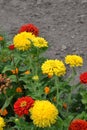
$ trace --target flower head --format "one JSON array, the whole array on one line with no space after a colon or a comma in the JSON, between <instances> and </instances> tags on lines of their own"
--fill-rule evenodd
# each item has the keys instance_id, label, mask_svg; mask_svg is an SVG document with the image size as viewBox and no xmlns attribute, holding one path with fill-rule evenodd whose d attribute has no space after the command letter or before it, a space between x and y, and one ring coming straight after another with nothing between
<instances>
[{"instance_id":1,"label":"flower head","mask_svg":"<svg viewBox=\"0 0 87 130\"><path fill-rule=\"evenodd\" d=\"M3 128L5 125L4 119L1 117L0 118L0 130L3 130Z\"/></svg>"},{"instance_id":2,"label":"flower head","mask_svg":"<svg viewBox=\"0 0 87 130\"><path fill-rule=\"evenodd\" d=\"M84 120L78 119L76 119L71 122L69 127L68 130L87 130L87 122Z\"/></svg>"},{"instance_id":3,"label":"flower head","mask_svg":"<svg viewBox=\"0 0 87 130\"><path fill-rule=\"evenodd\" d=\"M40 37L36 37L33 41L33 44L34 46L39 48L48 47L48 43L44 38Z\"/></svg>"},{"instance_id":4,"label":"flower head","mask_svg":"<svg viewBox=\"0 0 87 130\"><path fill-rule=\"evenodd\" d=\"M7 109L2 110L1 108L0 110L0 115L2 116L6 116L8 113Z\"/></svg>"},{"instance_id":5,"label":"flower head","mask_svg":"<svg viewBox=\"0 0 87 130\"><path fill-rule=\"evenodd\" d=\"M31 41L36 37L31 33L26 32L22 32L19 34L15 35L15 37L13 39L14 47L20 50L25 51L23 50L28 50L31 46Z\"/></svg>"},{"instance_id":6,"label":"flower head","mask_svg":"<svg viewBox=\"0 0 87 130\"><path fill-rule=\"evenodd\" d=\"M0 37L0 41L3 41L4 39L1 35Z\"/></svg>"},{"instance_id":7,"label":"flower head","mask_svg":"<svg viewBox=\"0 0 87 130\"><path fill-rule=\"evenodd\" d=\"M45 74L53 76L53 75L60 76L64 75L66 73L66 69L65 66L62 61L58 60L49 60L45 61L42 65L41 69L42 69L43 74Z\"/></svg>"},{"instance_id":8,"label":"flower head","mask_svg":"<svg viewBox=\"0 0 87 130\"><path fill-rule=\"evenodd\" d=\"M63 108L66 109L67 109L67 103L63 103Z\"/></svg>"},{"instance_id":9,"label":"flower head","mask_svg":"<svg viewBox=\"0 0 87 130\"><path fill-rule=\"evenodd\" d=\"M14 50L15 49L14 44L10 44L12 45L9 45L8 49L9 47L9 50Z\"/></svg>"},{"instance_id":10,"label":"flower head","mask_svg":"<svg viewBox=\"0 0 87 130\"><path fill-rule=\"evenodd\" d=\"M70 67L74 67L77 66L75 67L82 66L83 65L83 61L82 57L81 57L77 55L67 55L65 58L65 63L70 65Z\"/></svg>"},{"instance_id":11,"label":"flower head","mask_svg":"<svg viewBox=\"0 0 87 130\"><path fill-rule=\"evenodd\" d=\"M12 74L18 74L18 68L14 69L16 70L11 70Z\"/></svg>"},{"instance_id":12,"label":"flower head","mask_svg":"<svg viewBox=\"0 0 87 130\"><path fill-rule=\"evenodd\" d=\"M17 93L22 93L22 88L21 87L17 87L16 90Z\"/></svg>"},{"instance_id":13,"label":"flower head","mask_svg":"<svg viewBox=\"0 0 87 130\"><path fill-rule=\"evenodd\" d=\"M36 75L32 77L33 80L38 81L39 79L38 75Z\"/></svg>"},{"instance_id":14,"label":"flower head","mask_svg":"<svg viewBox=\"0 0 87 130\"><path fill-rule=\"evenodd\" d=\"M36 36L40 35L39 34L39 30L35 25L31 24L24 24L26 25L22 25L19 30L18 32L20 33L26 31L26 32L30 32Z\"/></svg>"},{"instance_id":15,"label":"flower head","mask_svg":"<svg viewBox=\"0 0 87 130\"><path fill-rule=\"evenodd\" d=\"M85 72L81 74L80 77L80 82L86 84L87 84L87 72Z\"/></svg>"},{"instance_id":16,"label":"flower head","mask_svg":"<svg viewBox=\"0 0 87 130\"><path fill-rule=\"evenodd\" d=\"M50 92L50 88L47 86L44 88L45 94L49 94Z\"/></svg>"},{"instance_id":17,"label":"flower head","mask_svg":"<svg viewBox=\"0 0 87 130\"><path fill-rule=\"evenodd\" d=\"M31 73L29 70L27 70L23 73L27 75Z\"/></svg>"},{"instance_id":18,"label":"flower head","mask_svg":"<svg viewBox=\"0 0 87 130\"><path fill-rule=\"evenodd\" d=\"M31 97L27 96L19 98L18 99L14 104L14 110L17 115L21 116L25 114L26 115L28 115L29 111L29 110L32 106L34 102L34 101Z\"/></svg>"},{"instance_id":19,"label":"flower head","mask_svg":"<svg viewBox=\"0 0 87 130\"><path fill-rule=\"evenodd\" d=\"M35 100L34 106L29 110L31 115L31 119L33 120L34 125L36 125L38 127L42 127L42 128L46 127L50 127L51 125L55 123L58 115L58 110L57 109L50 101L46 100L41 100L43 101L38 100L36 102Z\"/></svg>"}]
</instances>

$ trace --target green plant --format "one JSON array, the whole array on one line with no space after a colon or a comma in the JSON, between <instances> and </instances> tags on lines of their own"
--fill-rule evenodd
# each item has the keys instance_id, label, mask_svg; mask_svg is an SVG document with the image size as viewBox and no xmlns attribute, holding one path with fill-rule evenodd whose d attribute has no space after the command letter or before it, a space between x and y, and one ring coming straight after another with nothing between
<instances>
[{"instance_id":1,"label":"green plant","mask_svg":"<svg viewBox=\"0 0 87 130\"><path fill-rule=\"evenodd\" d=\"M48 59L42 55L48 49L48 43L44 38L34 35L34 30L32 35L32 32L21 32L18 34L14 36L12 44L5 39L3 35L1 35L2 38L0 42L0 103L0 113L6 123L5 128L3 125L1 128L6 130L10 129L11 130L39 130L43 129L48 130L67 130L67 129L71 130L73 129L69 129L70 122L75 119L78 119L87 120L87 115L86 117L87 109L87 103L86 99L87 95L85 84L87 83L87 75L85 74L86 75L81 74L79 78L79 83L74 83L74 81L77 75L77 67L81 67L83 64L83 58L80 56L73 54L65 56L65 60L64 61L57 59ZM71 71L69 75L67 77L67 68L70 67Z\"/></svg>"}]
</instances>

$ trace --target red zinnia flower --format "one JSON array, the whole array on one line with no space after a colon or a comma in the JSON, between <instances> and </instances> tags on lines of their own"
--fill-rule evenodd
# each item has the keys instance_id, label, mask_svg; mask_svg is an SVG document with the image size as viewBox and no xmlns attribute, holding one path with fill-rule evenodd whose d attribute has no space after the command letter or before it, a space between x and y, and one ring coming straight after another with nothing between
<instances>
[{"instance_id":1,"label":"red zinnia flower","mask_svg":"<svg viewBox=\"0 0 87 130\"><path fill-rule=\"evenodd\" d=\"M87 130L87 122L85 120L77 119L75 120L74 120L71 122L69 127L68 130Z\"/></svg>"},{"instance_id":2,"label":"red zinnia flower","mask_svg":"<svg viewBox=\"0 0 87 130\"><path fill-rule=\"evenodd\" d=\"M26 25L22 25L19 30L18 32L20 33L26 31L26 32L30 32L36 36L40 35L39 34L39 30L35 25L31 24L24 24Z\"/></svg>"},{"instance_id":3,"label":"red zinnia flower","mask_svg":"<svg viewBox=\"0 0 87 130\"><path fill-rule=\"evenodd\" d=\"M80 77L80 82L86 84L87 82L87 72L85 72L81 74Z\"/></svg>"},{"instance_id":4,"label":"red zinnia flower","mask_svg":"<svg viewBox=\"0 0 87 130\"><path fill-rule=\"evenodd\" d=\"M30 98L32 97L26 96L24 97L18 98L18 99L14 104L14 110L17 115L21 116L25 114L26 115L28 115L29 111L29 110L32 106L34 102L34 99Z\"/></svg>"},{"instance_id":5,"label":"red zinnia flower","mask_svg":"<svg viewBox=\"0 0 87 130\"><path fill-rule=\"evenodd\" d=\"M12 45L8 45L10 46L8 47L10 50L14 50L15 46L14 48L14 44L10 44Z\"/></svg>"}]
</instances>

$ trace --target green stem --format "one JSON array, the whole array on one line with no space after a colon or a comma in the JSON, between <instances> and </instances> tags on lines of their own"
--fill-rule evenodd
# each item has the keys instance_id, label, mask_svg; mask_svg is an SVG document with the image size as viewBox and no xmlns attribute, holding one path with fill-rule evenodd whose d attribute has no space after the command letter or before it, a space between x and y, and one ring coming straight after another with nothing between
<instances>
[{"instance_id":1,"label":"green stem","mask_svg":"<svg viewBox=\"0 0 87 130\"><path fill-rule=\"evenodd\" d=\"M59 85L59 80L57 76L55 76L55 81L56 93L57 104L56 104L58 108L59 96L60 98L59 91L59 87L58 83Z\"/></svg>"}]
</instances>

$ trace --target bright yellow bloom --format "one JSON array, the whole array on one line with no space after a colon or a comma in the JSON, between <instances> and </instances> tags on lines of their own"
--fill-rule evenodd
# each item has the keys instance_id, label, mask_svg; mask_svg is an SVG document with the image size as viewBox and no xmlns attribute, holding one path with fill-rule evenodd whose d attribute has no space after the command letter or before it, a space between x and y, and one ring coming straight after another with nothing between
<instances>
[{"instance_id":1,"label":"bright yellow bloom","mask_svg":"<svg viewBox=\"0 0 87 130\"><path fill-rule=\"evenodd\" d=\"M31 46L31 40L32 42L35 37L32 33L26 32L22 32L16 35L15 36L13 39L13 41L14 47L20 50L25 51L23 50L28 50Z\"/></svg>"},{"instance_id":2,"label":"bright yellow bloom","mask_svg":"<svg viewBox=\"0 0 87 130\"><path fill-rule=\"evenodd\" d=\"M0 130L3 130L3 128L5 125L4 119L1 117L0 118Z\"/></svg>"},{"instance_id":3,"label":"bright yellow bloom","mask_svg":"<svg viewBox=\"0 0 87 130\"><path fill-rule=\"evenodd\" d=\"M82 57L81 57L77 55L67 55L65 58L65 63L70 65L70 67L74 67L77 66L75 67L82 66L83 65L83 61Z\"/></svg>"},{"instance_id":4,"label":"bright yellow bloom","mask_svg":"<svg viewBox=\"0 0 87 130\"><path fill-rule=\"evenodd\" d=\"M44 38L40 37L36 37L33 41L33 44L34 46L39 48L48 47L48 43Z\"/></svg>"},{"instance_id":5,"label":"bright yellow bloom","mask_svg":"<svg viewBox=\"0 0 87 130\"><path fill-rule=\"evenodd\" d=\"M62 61L55 59L57 60L48 60L43 63L41 68L44 75L45 74L49 75L54 76L52 75L60 76L64 75L66 72L66 68Z\"/></svg>"},{"instance_id":6,"label":"bright yellow bloom","mask_svg":"<svg viewBox=\"0 0 87 130\"><path fill-rule=\"evenodd\" d=\"M39 79L38 75L36 75L32 77L33 80L38 81Z\"/></svg>"},{"instance_id":7,"label":"bright yellow bloom","mask_svg":"<svg viewBox=\"0 0 87 130\"><path fill-rule=\"evenodd\" d=\"M54 105L54 103L53 105L50 101L46 100L41 100L43 101L38 100L36 102L35 100L34 106L29 110L31 115L31 119L33 120L34 125L36 125L38 127L44 128L45 127L49 127L56 122L58 114L58 110L57 109Z\"/></svg>"}]
</instances>

